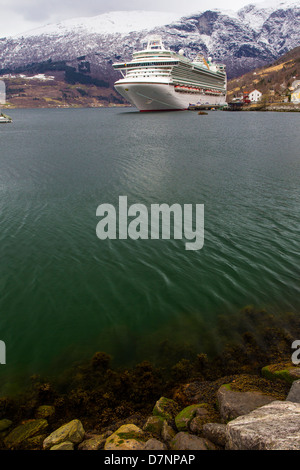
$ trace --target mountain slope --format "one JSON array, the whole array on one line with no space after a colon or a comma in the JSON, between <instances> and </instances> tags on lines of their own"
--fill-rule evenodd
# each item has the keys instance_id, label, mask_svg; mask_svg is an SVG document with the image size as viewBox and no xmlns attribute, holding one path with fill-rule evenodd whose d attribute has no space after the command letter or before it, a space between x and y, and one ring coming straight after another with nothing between
<instances>
[{"instance_id":1,"label":"mountain slope","mask_svg":"<svg viewBox=\"0 0 300 470\"><path fill-rule=\"evenodd\" d=\"M256 88L265 95L272 101L277 99L282 101L282 95L289 93L289 88L295 79L300 80L300 45L271 64L262 68L254 70L240 77L233 79L228 82L228 102L235 96L241 96L245 92L250 92Z\"/></svg>"},{"instance_id":2,"label":"mountain slope","mask_svg":"<svg viewBox=\"0 0 300 470\"><path fill-rule=\"evenodd\" d=\"M184 49L186 55L191 58L199 51L219 62L227 64L228 77L234 77L275 60L283 54L299 45L300 15L300 0L290 2L280 2L273 8L268 3L262 6L256 5L249 5L237 12L232 12L217 10L201 12L175 20L175 15L152 12L114 12L92 18L83 18L65 21L55 25L49 25L15 37L0 39L0 69L6 72L29 64L50 61L64 61L77 69L81 62L78 58L83 57L88 69L84 72L108 81L112 83L120 75L112 69L112 62L130 59L135 50L141 49L146 36L150 34L160 34L163 38L166 47L175 50Z\"/></svg>"}]
</instances>

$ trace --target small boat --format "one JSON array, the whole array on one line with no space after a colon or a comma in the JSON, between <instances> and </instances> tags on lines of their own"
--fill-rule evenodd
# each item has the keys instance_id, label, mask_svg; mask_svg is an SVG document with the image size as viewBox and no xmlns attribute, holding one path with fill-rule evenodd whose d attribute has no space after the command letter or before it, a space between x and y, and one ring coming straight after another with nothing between
<instances>
[{"instance_id":1,"label":"small boat","mask_svg":"<svg viewBox=\"0 0 300 470\"><path fill-rule=\"evenodd\" d=\"M0 123L10 123L12 122L12 118L3 114L2 112L0 115Z\"/></svg>"}]
</instances>

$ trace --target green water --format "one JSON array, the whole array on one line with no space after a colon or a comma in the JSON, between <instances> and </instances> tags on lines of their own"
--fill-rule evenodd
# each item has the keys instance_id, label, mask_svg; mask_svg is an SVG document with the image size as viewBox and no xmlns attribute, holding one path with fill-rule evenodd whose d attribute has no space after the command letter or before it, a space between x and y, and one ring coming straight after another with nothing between
<instances>
[{"instance_id":1,"label":"green water","mask_svg":"<svg viewBox=\"0 0 300 470\"><path fill-rule=\"evenodd\" d=\"M0 252L1 256L0 299L0 339L6 342L8 364L0 366L0 380L12 384L20 375L27 376L33 373L55 373L75 361L89 358L95 351L103 350L113 354L116 364L129 364L156 356L159 343L166 339L177 344L188 342L200 352L203 348L202 333L213 328L219 314L232 315L249 303L275 312L300 310L299 206L300 158L299 115L295 113L237 113L211 112L205 117L192 112L142 114L125 109L11 110L13 124L0 128ZM99 204L110 203L117 206L120 195L127 195L129 204L140 203L149 207L153 203L205 204L205 242L202 251L185 251L183 240L99 240L96 235L96 210ZM218 341L216 337L211 340L217 348Z\"/></svg>"}]
</instances>

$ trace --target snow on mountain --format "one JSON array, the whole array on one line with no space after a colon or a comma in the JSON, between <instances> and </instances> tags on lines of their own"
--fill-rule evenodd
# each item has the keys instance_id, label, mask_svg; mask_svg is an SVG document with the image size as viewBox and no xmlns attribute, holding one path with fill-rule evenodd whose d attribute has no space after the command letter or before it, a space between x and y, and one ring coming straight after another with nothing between
<instances>
[{"instance_id":1,"label":"snow on mountain","mask_svg":"<svg viewBox=\"0 0 300 470\"><path fill-rule=\"evenodd\" d=\"M217 9L194 13L181 18L173 13L149 12L138 11L112 12L90 18L77 18L33 30L19 36L0 39L0 69L5 71L35 63L50 61L54 62L63 61L80 71L85 67L84 72L108 81L112 83L119 75L112 67L114 61L130 60L133 52L142 48L146 36L150 34L158 34L162 36L165 46L176 51L183 49L187 57L194 58L198 51L207 56L211 56L215 61L225 63L229 77L237 76L259 66L270 63L288 51L299 45L300 17L300 0L268 1L259 4L250 4L235 12ZM78 59L83 56L84 64Z\"/></svg>"},{"instance_id":2,"label":"snow on mountain","mask_svg":"<svg viewBox=\"0 0 300 470\"><path fill-rule=\"evenodd\" d=\"M259 8L255 5L251 4L241 9L236 16L241 19L244 23L257 32L260 31L264 23L273 11L273 9L269 7Z\"/></svg>"},{"instance_id":3,"label":"snow on mountain","mask_svg":"<svg viewBox=\"0 0 300 470\"><path fill-rule=\"evenodd\" d=\"M254 5L260 9L267 9L269 8L273 10L283 9L292 8L299 6L299 0L265 0Z\"/></svg>"},{"instance_id":4,"label":"snow on mountain","mask_svg":"<svg viewBox=\"0 0 300 470\"><path fill-rule=\"evenodd\" d=\"M119 33L124 34L136 31L147 30L170 23L180 18L180 15L170 12L144 11L115 11L106 13L93 17L89 17L75 18L63 21L57 24L51 24L41 27L19 34L14 37L27 37L43 35L56 35L67 34L75 30L79 33L100 34L110 34Z\"/></svg>"},{"instance_id":5,"label":"snow on mountain","mask_svg":"<svg viewBox=\"0 0 300 470\"><path fill-rule=\"evenodd\" d=\"M296 8L300 6L299 0L289 1L275 0L267 0L257 4L250 4L244 7L237 12L237 17L239 18L250 27L256 31L259 32L263 26L265 21L270 17L274 11L283 10L287 10Z\"/></svg>"}]
</instances>

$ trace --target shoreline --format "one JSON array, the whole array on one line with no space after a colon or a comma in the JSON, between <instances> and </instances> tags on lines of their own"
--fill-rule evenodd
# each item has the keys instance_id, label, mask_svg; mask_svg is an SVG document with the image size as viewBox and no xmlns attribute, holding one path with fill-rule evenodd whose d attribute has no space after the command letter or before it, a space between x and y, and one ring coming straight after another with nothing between
<instances>
[{"instance_id":1,"label":"shoreline","mask_svg":"<svg viewBox=\"0 0 300 470\"><path fill-rule=\"evenodd\" d=\"M101 105L97 106L93 104L89 105L85 103L83 104L74 104L66 105L49 104L46 106L37 106L35 107L29 106L3 105L2 109L6 111L8 110L23 109L100 109L102 108L106 109L111 108L128 108L137 109L129 104L118 104L110 103L107 105ZM300 104L294 103L255 103L253 104L241 106L241 108L236 110L224 109L224 111L244 111L251 112L249 111L272 112L300 112ZM213 111L220 111L223 109L217 109ZM198 111L197 106L194 111ZM192 111L195 109L187 109ZM170 110L171 113L174 110Z\"/></svg>"},{"instance_id":2,"label":"shoreline","mask_svg":"<svg viewBox=\"0 0 300 470\"><path fill-rule=\"evenodd\" d=\"M120 104L116 105L112 104L113 105L103 106L95 106L79 105L53 106L50 105L46 106L39 106L35 107L27 106L13 106L15 105L7 106L2 106L2 109L8 111L6 110L31 109L98 109L105 108L103 109L114 108L124 108L128 107L132 108L132 106L130 105L122 105Z\"/></svg>"},{"instance_id":3,"label":"shoreline","mask_svg":"<svg viewBox=\"0 0 300 470\"><path fill-rule=\"evenodd\" d=\"M227 425L220 396L228 391L247 394L247 401L258 393L273 400L285 401L294 379L285 371L296 368L291 361L291 343L300 336L300 320L296 314L287 313L278 318L266 312L247 307L239 313L240 321L231 325L238 330L242 341L225 341L224 346L217 356L209 358L206 354L200 353L190 357L184 357L176 363L168 363L169 355L167 350L164 364L153 365L148 361L144 361L131 368L111 368L111 356L103 352L95 353L91 360L65 371L53 382L38 376L31 376L31 387L17 396L0 398L0 449L25 449L42 450L45 439L59 428L75 420L80 422L85 430L79 445L90 439L98 439L101 444L98 450L105 448L106 442L120 427L129 425L137 427L145 433L144 438L154 439L171 450L171 442L158 437L154 421L159 428L163 421L155 419L154 409L163 397L176 403L176 416L166 420L173 440L177 434L184 431L190 439L204 439L203 424ZM201 408L201 415L193 415L194 422L188 426L176 424L175 417L189 407L195 406L191 411ZM41 419L45 428L40 430ZM32 428L28 436L28 427ZM250 328L242 328L248 324ZM107 436L101 440L99 436ZM1 429L7 423L8 427Z\"/></svg>"},{"instance_id":4,"label":"shoreline","mask_svg":"<svg viewBox=\"0 0 300 470\"><path fill-rule=\"evenodd\" d=\"M275 112L300 112L300 104L281 103L279 104L272 104L268 103L270 104L262 104L264 105L259 104L255 105L247 106L242 107L242 111L263 111L268 112L272 111Z\"/></svg>"}]
</instances>

